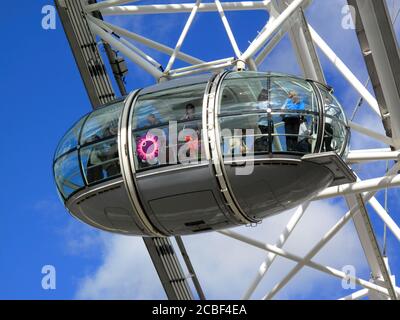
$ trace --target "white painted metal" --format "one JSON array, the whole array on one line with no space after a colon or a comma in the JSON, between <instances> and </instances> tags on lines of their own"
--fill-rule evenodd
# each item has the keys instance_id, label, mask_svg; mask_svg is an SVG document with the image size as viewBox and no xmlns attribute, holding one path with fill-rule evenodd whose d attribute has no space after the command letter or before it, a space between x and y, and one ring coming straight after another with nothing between
<instances>
[{"instance_id":1,"label":"white painted metal","mask_svg":"<svg viewBox=\"0 0 400 320\"><path fill-rule=\"evenodd\" d=\"M339 57L335 53L329 46L309 24L309 29L313 40L316 44L326 56L342 74L359 94L360 94L371 107L380 118L380 112L378 104L376 100L373 96L357 78Z\"/></svg>"},{"instance_id":2,"label":"white painted metal","mask_svg":"<svg viewBox=\"0 0 400 320\"><path fill-rule=\"evenodd\" d=\"M388 151L378 151L364 152L360 152L350 151L349 155L347 157L347 163L351 164L358 163L362 163L375 161L390 160L400 160L400 151L391 151L389 148Z\"/></svg>"},{"instance_id":3,"label":"white painted metal","mask_svg":"<svg viewBox=\"0 0 400 320\"><path fill-rule=\"evenodd\" d=\"M266 58L271 52L279 43L285 35L286 31L285 24L272 38L268 43L260 52L255 59L255 62L258 66L262 64ZM291 22L290 19L284 24Z\"/></svg>"},{"instance_id":4,"label":"white painted metal","mask_svg":"<svg viewBox=\"0 0 400 320\"><path fill-rule=\"evenodd\" d=\"M118 6L107 8L100 10L103 15L118 15L141 14L163 14L180 13L191 12L194 6L194 3L181 3L179 4L163 4L165 5L157 4L153 5L131 6ZM268 10L270 5L270 0L264 1L250 1L228 2L222 2L222 8L226 11L232 11L255 10ZM202 3L199 8L199 12L217 12L217 7L215 3Z\"/></svg>"},{"instance_id":5,"label":"white painted metal","mask_svg":"<svg viewBox=\"0 0 400 320\"><path fill-rule=\"evenodd\" d=\"M305 78L314 80L322 83L326 83L325 79L319 59L305 18L302 10L299 10L294 17L293 22L290 23L288 31L293 48L297 58L298 63L302 70ZM273 0L272 3L271 14L276 18L285 9L287 1L279 0ZM293 1L294 0L290 0L289 3Z\"/></svg>"},{"instance_id":6,"label":"white painted metal","mask_svg":"<svg viewBox=\"0 0 400 320\"><path fill-rule=\"evenodd\" d=\"M349 124L350 128L362 134L381 142L388 145L394 145L393 139L370 129L364 127L349 120Z\"/></svg>"},{"instance_id":7,"label":"white painted metal","mask_svg":"<svg viewBox=\"0 0 400 320\"><path fill-rule=\"evenodd\" d=\"M235 239L241 241L258 248L267 251L271 252L275 254L296 262L300 265L301 264L312 268L325 273L339 278L348 280L349 279L360 285L364 287L378 292L387 295L388 291L387 289L377 285L371 283L371 282L349 275L342 271L340 271L331 267L324 266L311 260L307 258L303 258L296 255L287 251L272 245L266 244L230 230L225 230L218 233Z\"/></svg>"},{"instance_id":8,"label":"white painted metal","mask_svg":"<svg viewBox=\"0 0 400 320\"><path fill-rule=\"evenodd\" d=\"M392 232L395 237L400 241L400 228L393 219L383 207L375 197L374 197L369 200L369 203L378 215L386 225Z\"/></svg>"},{"instance_id":9,"label":"white painted metal","mask_svg":"<svg viewBox=\"0 0 400 320\"><path fill-rule=\"evenodd\" d=\"M171 71L170 76L170 78L174 78L192 75L203 72L208 71L216 71L221 70L221 71L232 66L232 60L228 60L228 61L217 63L214 61L194 66L194 68L184 71L180 69L176 69Z\"/></svg>"},{"instance_id":10,"label":"white painted metal","mask_svg":"<svg viewBox=\"0 0 400 320\"><path fill-rule=\"evenodd\" d=\"M396 295L394 287L391 283L390 278L390 272L385 263L377 240L364 202L362 198L362 193L347 195L346 199L349 209L356 205L357 211L353 216L353 222L367 261L371 271L370 275L370 279L372 282L379 281L382 285L388 289L389 296L391 299L395 299Z\"/></svg>"},{"instance_id":11,"label":"white painted metal","mask_svg":"<svg viewBox=\"0 0 400 320\"><path fill-rule=\"evenodd\" d=\"M321 239L306 255L301 263L299 263L289 272L287 276L283 279L268 293L264 297L264 299L272 299L297 273L332 239L352 217L356 213L358 212L358 204L349 210ZM363 194L363 201L369 201L373 196L377 192L374 191ZM398 166L396 164L388 173L387 175L391 175L398 170Z\"/></svg>"},{"instance_id":12,"label":"white painted metal","mask_svg":"<svg viewBox=\"0 0 400 320\"><path fill-rule=\"evenodd\" d=\"M201 0L197 0L191 12L182 32L178 41L172 54L165 70L165 72L167 75L169 71L172 67L174 63L178 52L180 52L181 47L192 24L198 10L201 3Z\"/></svg>"},{"instance_id":13,"label":"white painted metal","mask_svg":"<svg viewBox=\"0 0 400 320\"><path fill-rule=\"evenodd\" d=\"M319 193L313 200L320 200L343 195L353 194L370 191L377 191L381 189L395 187L400 185L400 174L382 177L351 183L341 185L327 188Z\"/></svg>"},{"instance_id":14,"label":"white painted metal","mask_svg":"<svg viewBox=\"0 0 400 320\"><path fill-rule=\"evenodd\" d=\"M274 19L270 25L263 31L261 33L250 45L246 51L240 56L240 60L245 61L254 56L262 47L271 36L275 32L283 25L285 21L291 17L302 4L304 4L305 0L296 0L288 6L278 17Z\"/></svg>"},{"instance_id":15,"label":"white painted metal","mask_svg":"<svg viewBox=\"0 0 400 320\"><path fill-rule=\"evenodd\" d=\"M369 290L367 289L362 289L360 290L355 292L351 294L339 299L340 300L358 300L363 298L369 295Z\"/></svg>"},{"instance_id":16,"label":"white painted metal","mask_svg":"<svg viewBox=\"0 0 400 320\"><path fill-rule=\"evenodd\" d=\"M389 152L393 150L390 148L377 148L375 149L355 149L350 150L349 154L355 154L355 155L368 153L385 152Z\"/></svg>"},{"instance_id":17,"label":"white painted metal","mask_svg":"<svg viewBox=\"0 0 400 320\"><path fill-rule=\"evenodd\" d=\"M161 78L163 74L160 70L156 68L146 60L129 48L124 44L119 41L110 34L103 29L99 27L91 21L88 21L92 31L114 47L119 50L123 53L129 58L136 63L146 71L157 79Z\"/></svg>"},{"instance_id":18,"label":"white painted metal","mask_svg":"<svg viewBox=\"0 0 400 320\"><path fill-rule=\"evenodd\" d=\"M139 0L107 0L101 2L89 5L88 5L84 8L87 12L91 12L106 8L124 4L129 3L137 2Z\"/></svg>"},{"instance_id":19,"label":"white painted metal","mask_svg":"<svg viewBox=\"0 0 400 320\"><path fill-rule=\"evenodd\" d=\"M139 35L135 33L107 22L104 22L98 19L94 18L95 19L91 21L95 21L100 27L104 25L108 27L112 30L117 34L133 40L143 44L151 48L159 51L163 53L171 55L174 51L174 49L147 38ZM177 54L177 58L181 59L181 60L191 64L195 64L204 63L204 61L180 52Z\"/></svg>"},{"instance_id":20,"label":"white painted metal","mask_svg":"<svg viewBox=\"0 0 400 320\"><path fill-rule=\"evenodd\" d=\"M278 248L282 248L297 225L299 221L300 221L309 205L309 201L299 206L289 221L286 227L280 236L278 240L275 245ZM252 295L271 266L275 259L277 255L274 253L270 252L267 256L265 261L260 266L256 276L249 287L246 291L242 299L245 300L250 299Z\"/></svg>"},{"instance_id":21,"label":"white painted metal","mask_svg":"<svg viewBox=\"0 0 400 320\"><path fill-rule=\"evenodd\" d=\"M130 42L122 38L118 38L119 41L127 47L133 51L153 65L155 67L159 69L162 65L149 55L144 52L140 49L135 46ZM100 26L110 34L112 34L113 30L100 20L95 18L92 16L88 15L87 18L90 21Z\"/></svg>"},{"instance_id":22,"label":"white painted metal","mask_svg":"<svg viewBox=\"0 0 400 320\"><path fill-rule=\"evenodd\" d=\"M235 38L232 31L223 9L221 2L219 0L215 0L215 3L217 7L217 9L220 15L221 19L223 23L229 39L234 50L236 57L239 58L241 54L240 50L238 46Z\"/></svg>"},{"instance_id":23,"label":"white painted metal","mask_svg":"<svg viewBox=\"0 0 400 320\"><path fill-rule=\"evenodd\" d=\"M233 57L231 58L226 58L209 62L202 63L181 68L171 70L169 73L171 75L175 73L179 73L188 71L201 70L208 70L207 68L218 66L222 66L220 65L227 66L232 65L235 59Z\"/></svg>"},{"instance_id":24,"label":"white painted metal","mask_svg":"<svg viewBox=\"0 0 400 320\"><path fill-rule=\"evenodd\" d=\"M399 59L399 50L398 45L390 18L387 12L379 12L374 5L375 0L364 0L362 1L357 1L359 12L374 62L376 68L376 72L380 82L386 106L390 114L391 129L396 148L400 148L400 96ZM379 24L378 18L385 19L384 15L387 15L386 23ZM385 41L385 36L390 37L390 42ZM387 9L385 5L381 6L386 11Z\"/></svg>"}]
</instances>

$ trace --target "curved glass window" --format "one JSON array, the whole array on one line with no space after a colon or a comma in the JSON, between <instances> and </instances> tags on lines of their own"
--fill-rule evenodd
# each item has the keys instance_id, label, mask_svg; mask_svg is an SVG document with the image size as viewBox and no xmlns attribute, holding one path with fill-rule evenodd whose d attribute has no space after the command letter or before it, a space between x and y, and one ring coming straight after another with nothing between
<instances>
[{"instance_id":1,"label":"curved glass window","mask_svg":"<svg viewBox=\"0 0 400 320\"><path fill-rule=\"evenodd\" d=\"M312 85L307 81L295 78L250 72L241 72L241 74L235 73L231 73L224 79L221 90L220 105L220 115L244 112L257 111L263 112L268 108L275 110L304 110L318 112L318 108L314 91Z\"/></svg>"},{"instance_id":2,"label":"curved glass window","mask_svg":"<svg viewBox=\"0 0 400 320\"><path fill-rule=\"evenodd\" d=\"M118 127L119 119L123 105L123 101L115 104L105 107L99 109L91 113L87 119L82 130L81 139L80 144L83 145L101 140L117 135L118 131Z\"/></svg>"},{"instance_id":3,"label":"curved glass window","mask_svg":"<svg viewBox=\"0 0 400 320\"><path fill-rule=\"evenodd\" d=\"M241 150L256 154L261 153L279 152L310 153L316 151L316 144L318 135L319 117L317 101L313 86L307 81L288 76L282 76L251 72L229 73L222 83L219 100L220 109L219 114L221 133L221 143L225 155L233 153L235 148L239 145Z\"/></svg>"},{"instance_id":4,"label":"curved glass window","mask_svg":"<svg viewBox=\"0 0 400 320\"><path fill-rule=\"evenodd\" d=\"M202 115L202 106L206 83L202 83L189 86L175 88L142 95L138 99L134 108L132 120L132 127L134 155L135 164L138 171L165 165L186 164L193 164L203 159L204 150L201 141Z\"/></svg>"},{"instance_id":5,"label":"curved glass window","mask_svg":"<svg viewBox=\"0 0 400 320\"><path fill-rule=\"evenodd\" d=\"M68 198L72 193L81 188L85 185L82 178L80 168L78 157L78 152L74 151L60 158L55 162L54 167L54 172L56 183L60 192L64 198Z\"/></svg>"},{"instance_id":6,"label":"curved glass window","mask_svg":"<svg viewBox=\"0 0 400 320\"><path fill-rule=\"evenodd\" d=\"M55 155L54 172L57 186L60 193L67 200L72 194L88 185L101 182L105 180L117 177L121 174L120 169L117 139L119 119L124 103L118 102L116 103L96 110L84 117L73 126L64 137L60 143Z\"/></svg>"},{"instance_id":7,"label":"curved glass window","mask_svg":"<svg viewBox=\"0 0 400 320\"><path fill-rule=\"evenodd\" d=\"M340 154L345 153L346 145L347 147L348 135L347 121L345 115L345 114L340 104L334 96L324 87L318 84L322 97L325 114L325 127L323 140L322 151L328 152L329 151L334 151Z\"/></svg>"},{"instance_id":8,"label":"curved glass window","mask_svg":"<svg viewBox=\"0 0 400 320\"><path fill-rule=\"evenodd\" d=\"M79 142L79 137L81 130L83 124L86 118L86 116L85 116L74 125L64 136L58 146L56 151L55 158L57 158L62 155L74 149L78 146Z\"/></svg>"},{"instance_id":9,"label":"curved glass window","mask_svg":"<svg viewBox=\"0 0 400 320\"><path fill-rule=\"evenodd\" d=\"M86 183L90 184L94 183L120 175L120 168L118 150L117 139L115 138L103 142L92 144L88 146L81 149L81 159Z\"/></svg>"}]
</instances>

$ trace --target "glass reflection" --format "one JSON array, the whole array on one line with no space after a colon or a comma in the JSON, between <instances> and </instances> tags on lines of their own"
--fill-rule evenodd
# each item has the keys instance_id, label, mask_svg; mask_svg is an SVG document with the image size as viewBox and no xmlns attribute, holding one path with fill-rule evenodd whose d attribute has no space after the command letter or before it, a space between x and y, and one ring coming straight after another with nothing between
<instances>
[{"instance_id":1,"label":"glass reflection","mask_svg":"<svg viewBox=\"0 0 400 320\"><path fill-rule=\"evenodd\" d=\"M84 186L84 183L81 174L80 170L78 157L78 153L76 151L68 154L58 159L55 163L54 168L54 172L56 183L60 192L64 198L68 198L72 193Z\"/></svg>"},{"instance_id":2,"label":"glass reflection","mask_svg":"<svg viewBox=\"0 0 400 320\"><path fill-rule=\"evenodd\" d=\"M314 152L317 139L318 127L318 106L313 86L307 81L286 76L268 75L251 72L243 72L240 77L235 73L229 74L223 83L220 98L220 107L219 111L221 130L228 129L251 129L254 133L254 153L284 152L307 153ZM237 141L233 144L238 145Z\"/></svg>"},{"instance_id":3,"label":"glass reflection","mask_svg":"<svg viewBox=\"0 0 400 320\"><path fill-rule=\"evenodd\" d=\"M138 171L155 167L178 164L194 164L203 159L202 153L204 154L201 141L201 137L202 119L201 121L203 99L206 83L202 83L189 86L181 87L143 95L138 98L132 118L134 158L135 164Z\"/></svg>"},{"instance_id":4,"label":"glass reflection","mask_svg":"<svg viewBox=\"0 0 400 320\"><path fill-rule=\"evenodd\" d=\"M86 117L87 116L85 116L74 125L64 136L59 144L59 145L56 151L55 157L57 158L62 155L72 150L78 146L79 142L79 137L84 120L85 121Z\"/></svg>"},{"instance_id":5,"label":"glass reflection","mask_svg":"<svg viewBox=\"0 0 400 320\"><path fill-rule=\"evenodd\" d=\"M347 142L348 129L347 128L345 115L343 110L341 106L337 100L324 86L318 85L321 93L324 104L325 116L325 128L324 133L322 150L326 152L330 151L334 151L340 154L344 154L345 145Z\"/></svg>"},{"instance_id":6,"label":"glass reflection","mask_svg":"<svg viewBox=\"0 0 400 320\"><path fill-rule=\"evenodd\" d=\"M87 147L81 149L81 159L85 177L87 183L90 184L119 175L120 173L119 157L118 152L118 147L116 139L112 139L104 142L93 144Z\"/></svg>"},{"instance_id":7,"label":"glass reflection","mask_svg":"<svg viewBox=\"0 0 400 320\"><path fill-rule=\"evenodd\" d=\"M83 145L105 139L117 135L118 131L118 126L119 118L123 105L123 101L115 104L105 107L99 109L93 112L88 118L82 130L81 145Z\"/></svg>"}]
</instances>

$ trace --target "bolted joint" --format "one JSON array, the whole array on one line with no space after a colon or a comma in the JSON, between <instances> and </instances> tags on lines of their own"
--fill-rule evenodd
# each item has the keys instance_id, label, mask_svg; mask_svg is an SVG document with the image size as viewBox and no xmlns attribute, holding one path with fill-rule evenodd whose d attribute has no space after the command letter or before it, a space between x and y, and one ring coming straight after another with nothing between
<instances>
[{"instance_id":1,"label":"bolted joint","mask_svg":"<svg viewBox=\"0 0 400 320\"><path fill-rule=\"evenodd\" d=\"M246 67L246 66L245 62L241 60L237 60L236 63L236 70L239 71L244 71Z\"/></svg>"}]
</instances>

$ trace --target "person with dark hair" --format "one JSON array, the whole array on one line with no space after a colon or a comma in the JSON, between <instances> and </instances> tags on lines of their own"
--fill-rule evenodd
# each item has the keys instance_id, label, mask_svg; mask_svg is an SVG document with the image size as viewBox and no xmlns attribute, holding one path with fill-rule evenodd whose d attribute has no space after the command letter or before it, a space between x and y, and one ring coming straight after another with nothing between
<instances>
[{"instance_id":1,"label":"person with dark hair","mask_svg":"<svg viewBox=\"0 0 400 320\"><path fill-rule=\"evenodd\" d=\"M181 120L188 121L193 120L195 116L195 106L191 103L187 103L185 107L185 114L182 118Z\"/></svg>"},{"instance_id":2,"label":"person with dark hair","mask_svg":"<svg viewBox=\"0 0 400 320\"><path fill-rule=\"evenodd\" d=\"M195 106L191 103L187 103L185 109L185 114L181 119L181 121L195 121L196 119L196 115ZM197 121L196 122L192 122L184 125L184 129L192 129L196 131L199 134L200 131L199 128Z\"/></svg>"}]
</instances>

